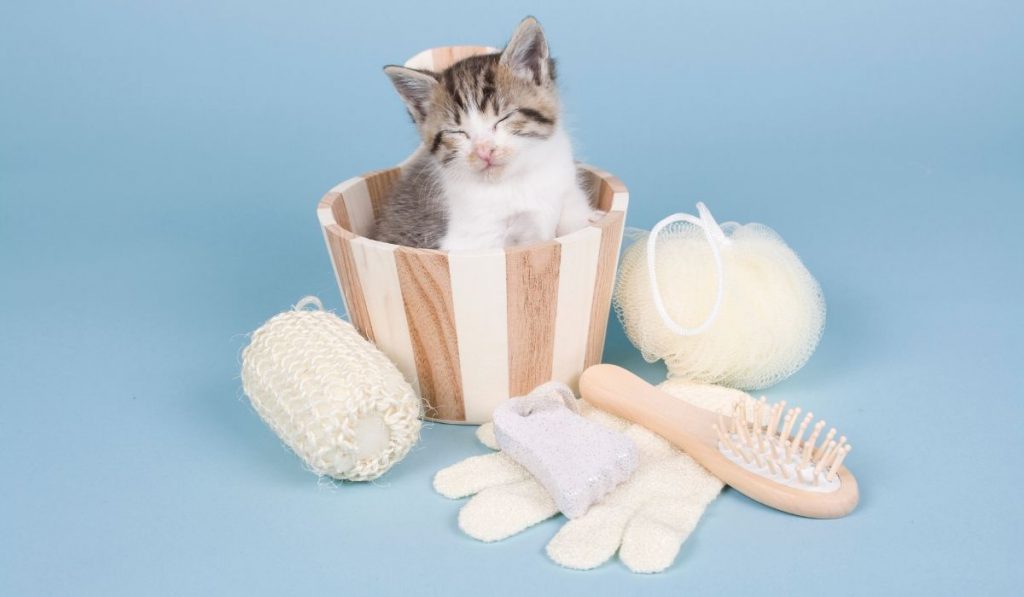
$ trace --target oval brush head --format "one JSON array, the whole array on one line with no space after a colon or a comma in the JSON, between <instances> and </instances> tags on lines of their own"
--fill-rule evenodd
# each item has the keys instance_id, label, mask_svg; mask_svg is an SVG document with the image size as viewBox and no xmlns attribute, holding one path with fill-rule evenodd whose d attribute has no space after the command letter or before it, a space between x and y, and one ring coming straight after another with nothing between
<instances>
[{"instance_id":1,"label":"oval brush head","mask_svg":"<svg viewBox=\"0 0 1024 597\"><path fill-rule=\"evenodd\" d=\"M596 365L584 371L579 384L582 397L601 409L644 426L681 448L718 478L751 498L771 507L797 515L815 518L834 518L846 515L855 508L859 496L856 480L842 464L851 449L844 435L836 439L835 427L822 436L826 425L824 420L812 425L814 415L809 412L802 416L801 408L786 409L785 402L769 404L763 398L758 401L748 399L736 405L731 416L723 416L689 404L659 390L625 369L611 365Z\"/></svg>"},{"instance_id":2,"label":"oval brush head","mask_svg":"<svg viewBox=\"0 0 1024 597\"><path fill-rule=\"evenodd\" d=\"M748 396L744 402L737 403L729 423L721 414L712 426L718 437L718 448L732 463L786 486L813 492L830 493L841 489L838 473L845 458L852 449L844 435L835 440L836 430L833 426L823 438L822 433L826 425L825 420L810 426L815 416L809 411L796 426L802 410L798 407L786 410L786 402L767 403L763 396L758 402Z\"/></svg>"}]
</instances>

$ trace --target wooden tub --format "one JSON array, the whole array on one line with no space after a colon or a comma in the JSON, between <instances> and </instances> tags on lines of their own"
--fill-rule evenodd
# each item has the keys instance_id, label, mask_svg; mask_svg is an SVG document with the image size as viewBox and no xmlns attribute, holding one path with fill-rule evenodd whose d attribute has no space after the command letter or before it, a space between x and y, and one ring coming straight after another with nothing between
<instances>
[{"instance_id":1,"label":"wooden tub","mask_svg":"<svg viewBox=\"0 0 1024 597\"><path fill-rule=\"evenodd\" d=\"M329 191L318 204L318 217L352 325L392 359L423 399L425 418L445 422L478 424L490 420L493 409L503 400L528 393L534 387L551 379L564 381L575 389L581 371L601 360L628 199L627 189L616 177L582 164L594 206L608 213L589 227L549 242L501 250L456 252L407 248L368 239L390 189L399 176L400 167L370 173L344 181ZM442 68L453 60L494 49L465 46L424 51L406 64L422 68Z\"/></svg>"}]
</instances>

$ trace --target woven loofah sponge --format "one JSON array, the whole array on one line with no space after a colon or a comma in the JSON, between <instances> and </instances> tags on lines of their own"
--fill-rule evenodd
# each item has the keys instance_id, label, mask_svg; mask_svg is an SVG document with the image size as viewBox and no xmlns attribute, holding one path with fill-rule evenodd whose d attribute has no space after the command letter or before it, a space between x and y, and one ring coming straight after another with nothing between
<instances>
[{"instance_id":1,"label":"woven loofah sponge","mask_svg":"<svg viewBox=\"0 0 1024 597\"><path fill-rule=\"evenodd\" d=\"M392 362L348 323L324 310L317 297L306 297L291 310L274 316L252 334L251 342L243 352L242 380L244 389L256 411L286 445L296 453L314 473L342 480L363 481L376 478L405 456L419 438L421 400Z\"/></svg>"}]
</instances>

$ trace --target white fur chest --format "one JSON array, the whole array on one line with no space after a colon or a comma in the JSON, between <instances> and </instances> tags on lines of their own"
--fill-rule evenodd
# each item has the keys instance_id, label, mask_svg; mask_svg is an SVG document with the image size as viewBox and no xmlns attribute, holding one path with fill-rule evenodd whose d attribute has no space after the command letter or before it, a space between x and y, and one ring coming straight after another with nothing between
<instances>
[{"instance_id":1,"label":"white fur chest","mask_svg":"<svg viewBox=\"0 0 1024 597\"><path fill-rule=\"evenodd\" d=\"M496 248L554 239L565 204L579 193L576 178L576 170L568 140L555 139L542 150L538 149L514 172L508 172L498 181L447 179L443 181L448 207L448 229L440 244L442 250L466 250Z\"/></svg>"}]
</instances>

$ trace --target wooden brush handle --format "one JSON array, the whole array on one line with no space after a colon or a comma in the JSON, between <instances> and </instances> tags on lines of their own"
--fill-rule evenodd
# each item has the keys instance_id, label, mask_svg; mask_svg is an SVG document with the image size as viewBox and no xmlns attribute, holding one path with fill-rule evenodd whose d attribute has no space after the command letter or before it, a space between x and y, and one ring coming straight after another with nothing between
<instances>
[{"instance_id":1,"label":"wooden brush handle","mask_svg":"<svg viewBox=\"0 0 1024 597\"><path fill-rule=\"evenodd\" d=\"M734 463L719 451L717 436L712 427L718 415L663 392L627 370L613 365L602 364L590 367L582 374L579 384L581 397L600 409L641 425L664 438L684 451L721 480L749 497L766 505L792 514L813 518L835 518L844 516L855 508L858 500L857 482L845 467L839 469L840 489L830 493L805 491L773 481ZM732 417L725 417L728 424Z\"/></svg>"}]
</instances>

